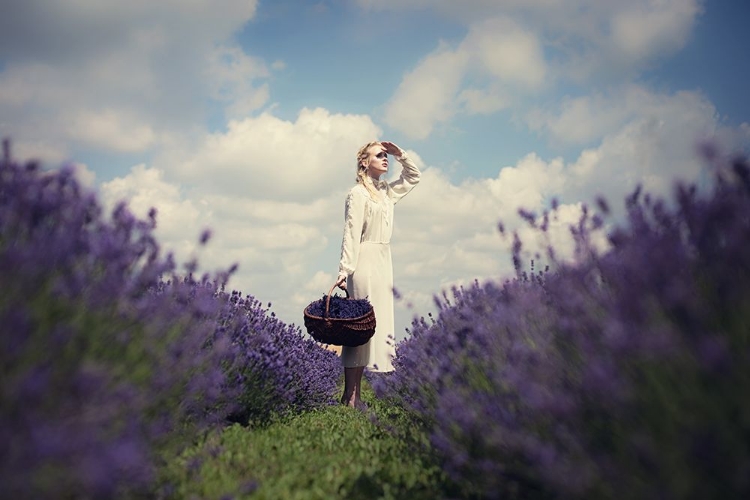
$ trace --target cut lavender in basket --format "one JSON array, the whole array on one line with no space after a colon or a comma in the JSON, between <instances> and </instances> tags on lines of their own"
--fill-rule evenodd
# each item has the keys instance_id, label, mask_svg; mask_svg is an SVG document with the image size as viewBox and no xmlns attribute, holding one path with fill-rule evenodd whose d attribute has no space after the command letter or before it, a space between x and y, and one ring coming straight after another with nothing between
<instances>
[{"instance_id":1,"label":"cut lavender in basket","mask_svg":"<svg viewBox=\"0 0 750 500\"><path fill-rule=\"evenodd\" d=\"M332 295L330 301L328 317L332 318L347 319L360 317L368 313L371 308L370 302L366 299L349 299L336 295ZM319 317L325 317L325 311L328 295L323 295L321 299L310 304L308 310L308 314Z\"/></svg>"}]
</instances>

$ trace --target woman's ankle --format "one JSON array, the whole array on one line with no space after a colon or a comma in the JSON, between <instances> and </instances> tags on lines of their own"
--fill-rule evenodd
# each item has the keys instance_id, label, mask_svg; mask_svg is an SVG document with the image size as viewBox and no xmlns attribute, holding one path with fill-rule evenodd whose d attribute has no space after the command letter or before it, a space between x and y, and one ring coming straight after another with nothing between
<instances>
[{"instance_id":1,"label":"woman's ankle","mask_svg":"<svg viewBox=\"0 0 750 500\"><path fill-rule=\"evenodd\" d=\"M345 393L341 396L340 400L341 404L346 405L352 406L356 400L356 396L354 392L348 395Z\"/></svg>"}]
</instances>

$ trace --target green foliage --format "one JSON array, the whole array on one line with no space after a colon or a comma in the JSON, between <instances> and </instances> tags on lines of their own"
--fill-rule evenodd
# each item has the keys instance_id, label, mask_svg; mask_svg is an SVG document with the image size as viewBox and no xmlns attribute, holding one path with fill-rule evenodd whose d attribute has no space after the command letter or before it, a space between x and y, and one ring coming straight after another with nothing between
<instances>
[{"instance_id":1,"label":"green foliage","mask_svg":"<svg viewBox=\"0 0 750 500\"><path fill-rule=\"evenodd\" d=\"M446 480L425 443L425 436L416 423L400 410L384 401L375 399L368 387L363 396L370 406L371 415L338 405L280 420L265 426L252 428L235 425L213 434L169 464L164 472L164 483L172 483L166 490L171 498L220 498L227 495L237 498L268 499L329 499L336 498L359 499L427 499L444 498L453 487Z\"/></svg>"}]
</instances>

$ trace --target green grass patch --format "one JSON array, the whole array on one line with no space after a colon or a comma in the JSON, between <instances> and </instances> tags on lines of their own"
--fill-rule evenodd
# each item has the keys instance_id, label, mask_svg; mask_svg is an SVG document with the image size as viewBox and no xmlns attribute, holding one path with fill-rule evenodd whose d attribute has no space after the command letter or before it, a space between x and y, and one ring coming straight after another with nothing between
<instances>
[{"instance_id":1,"label":"green grass patch","mask_svg":"<svg viewBox=\"0 0 750 500\"><path fill-rule=\"evenodd\" d=\"M375 398L370 388L365 387L363 398L370 407L370 414L338 405L282 419L261 427L232 426L212 434L168 464L164 472L166 482L171 484L172 498L216 498L229 497L255 499L432 499L446 497L451 487L431 454L418 424L394 406Z\"/></svg>"}]
</instances>

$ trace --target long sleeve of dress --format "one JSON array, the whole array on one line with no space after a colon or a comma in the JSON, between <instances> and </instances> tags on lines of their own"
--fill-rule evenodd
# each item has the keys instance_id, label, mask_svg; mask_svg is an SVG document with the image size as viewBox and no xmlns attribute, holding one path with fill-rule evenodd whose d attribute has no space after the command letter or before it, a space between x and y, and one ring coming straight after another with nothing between
<instances>
[{"instance_id":1,"label":"long sleeve of dress","mask_svg":"<svg viewBox=\"0 0 750 500\"><path fill-rule=\"evenodd\" d=\"M341 250L341 256L339 266L339 278L352 274L356 268L359 255L360 246L365 215L366 199L364 193L357 189L353 189L349 193L346 199L345 206L345 224Z\"/></svg>"},{"instance_id":2,"label":"long sleeve of dress","mask_svg":"<svg viewBox=\"0 0 750 500\"><path fill-rule=\"evenodd\" d=\"M401 174L398 179L389 184L389 195L395 204L397 202L419 183L421 177L421 173L413 161L410 159L404 151L400 156L396 158L402 166Z\"/></svg>"}]
</instances>

